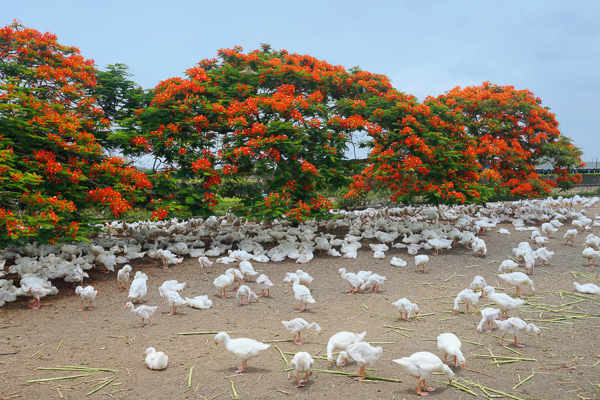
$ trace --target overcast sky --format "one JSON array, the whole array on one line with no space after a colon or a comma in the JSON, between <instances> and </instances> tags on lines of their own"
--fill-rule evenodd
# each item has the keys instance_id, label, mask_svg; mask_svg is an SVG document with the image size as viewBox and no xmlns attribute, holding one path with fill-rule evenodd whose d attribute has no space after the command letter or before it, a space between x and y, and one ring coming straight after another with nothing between
<instances>
[{"instance_id":1,"label":"overcast sky","mask_svg":"<svg viewBox=\"0 0 600 400\"><path fill-rule=\"evenodd\" d=\"M531 91L556 114L563 134L570 137L584 152L584 162L600 158L600 137L595 119L599 116L600 96L600 1L507 1L497 2L467 1L295 1L154 1L60 1L0 0L0 23L6 25L17 19L30 28L55 33L60 43L78 47L84 57L93 59L101 70L108 64L125 63L131 68L135 81L145 88L151 88L165 79L179 75L202 59L215 57L218 49L241 45L246 52L259 48L261 43L270 43L273 48L312 56L348 68L359 66L364 70L389 76L396 88L421 100L429 95L436 96L458 86L478 85L485 81Z\"/></svg>"}]
</instances>

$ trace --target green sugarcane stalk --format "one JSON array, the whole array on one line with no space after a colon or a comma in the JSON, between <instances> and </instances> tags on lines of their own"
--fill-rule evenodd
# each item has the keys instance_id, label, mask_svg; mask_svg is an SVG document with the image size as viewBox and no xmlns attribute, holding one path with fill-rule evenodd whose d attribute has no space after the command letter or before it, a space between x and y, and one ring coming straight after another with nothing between
<instances>
[{"instance_id":1,"label":"green sugarcane stalk","mask_svg":"<svg viewBox=\"0 0 600 400\"><path fill-rule=\"evenodd\" d=\"M470 341L463 339L461 339L461 341L472 344L481 346L485 346L483 344Z\"/></svg>"},{"instance_id":2,"label":"green sugarcane stalk","mask_svg":"<svg viewBox=\"0 0 600 400\"><path fill-rule=\"evenodd\" d=\"M444 283L445 283L454 278L455 276L456 278L456 273L454 273L454 274L445 280L444 279Z\"/></svg>"},{"instance_id":3,"label":"green sugarcane stalk","mask_svg":"<svg viewBox=\"0 0 600 400\"><path fill-rule=\"evenodd\" d=\"M230 379L233 394L233 398L236 399L236 400L241 398L242 397L238 395L236 391L234 386L234 382L231 380Z\"/></svg>"},{"instance_id":4,"label":"green sugarcane stalk","mask_svg":"<svg viewBox=\"0 0 600 400\"><path fill-rule=\"evenodd\" d=\"M313 371L317 372L321 372L335 374L348 376L357 377L362 376L358 374L356 374L348 373L340 371L329 370L313 369ZM365 377L371 380L376 380L392 382L401 382L403 381L397 379L385 378L368 375Z\"/></svg>"},{"instance_id":5,"label":"green sugarcane stalk","mask_svg":"<svg viewBox=\"0 0 600 400\"><path fill-rule=\"evenodd\" d=\"M447 385L458 389L462 391L466 392L476 397L478 397L478 395L472 391L465 387L454 382L452 383L447 383Z\"/></svg>"},{"instance_id":6,"label":"green sugarcane stalk","mask_svg":"<svg viewBox=\"0 0 600 400\"><path fill-rule=\"evenodd\" d=\"M475 384L475 383L471 381L467 381L467 380L463 378L468 383L478 387L483 391L485 392L486 390L492 392L511 398L515 400L524 400L522 399L517 397L504 392L503 392L493 389L486 387L480 384Z\"/></svg>"},{"instance_id":7,"label":"green sugarcane stalk","mask_svg":"<svg viewBox=\"0 0 600 400\"><path fill-rule=\"evenodd\" d=\"M38 370L52 370L73 371L78 371L99 372L112 372L116 373L119 371L117 370L98 368L90 368L84 367L66 366L62 367L58 366L60 367L38 367Z\"/></svg>"},{"instance_id":8,"label":"green sugarcane stalk","mask_svg":"<svg viewBox=\"0 0 600 400\"><path fill-rule=\"evenodd\" d=\"M279 351L279 352L281 356L285 362L288 366L292 366L291 365L280 348L276 345L273 346Z\"/></svg>"},{"instance_id":9,"label":"green sugarcane stalk","mask_svg":"<svg viewBox=\"0 0 600 400\"><path fill-rule=\"evenodd\" d=\"M92 391L86 394L88 396L97 392L103 388L108 385L117 378L115 376L107 382L99 386L99 387Z\"/></svg>"},{"instance_id":10,"label":"green sugarcane stalk","mask_svg":"<svg viewBox=\"0 0 600 400\"><path fill-rule=\"evenodd\" d=\"M410 338L411 336L408 335L396 330L392 329L390 329L394 332L406 337Z\"/></svg>"},{"instance_id":11,"label":"green sugarcane stalk","mask_svg":"<svg viewBox=\"0 0 600 400\"><path fill-rule=\"evenodd\" d=\"M505 346L504 347L504 348L516 354L522 355L523 354L515 350L510 348L511 347Z\"/></svg>"},{"instance_id":12,"label":"green sugarcane stalk","mask_svg":"<svg viewBox=\"0 0 600 400\"><path fill-rule=\"evenodd\" d=\"M193 370L195 366L196 365L192 365L190 368L190 370L188 376L188 388L191 388L191 382L192 378Z\"/></svg>"},{"instance_id":13,"label":"green sugarcane stalk","mask_svg":"<svg viewBox=\"0 0 600 400\"><path fill-rule=\"evenodd\" d=\"M394 329L409 331L413 331L412 329L400 327L384 325L381 327L384 327Z\"/></svg>"},{"instance_id":14,"label":"green sugarcane stalk","mask_svg":"<svg viewBox=\"0 0 600 400\"><path fill-rule=\"evenodd\" d=\"M76 375L63 377L49 378L44 379L34 380L27 381L27 383L32 383L45 382L59 380L72 379L82 377L92 376L94 374L89 373L88 374Z\"/></svg>"},{"instance_id":15,"label":"green sugarcane stalk","mask_svg":"<svg viewBox=\"0 0 600 400\"><path fill-rule=\"evenodd\" d=\"M533 377L535 373L532 373L530 376L521 381L516 385L513 387L513 391L514 390L520 386Z\"/></svg>"},{"instance_id":16,"label":"green sugarcane stalk","mask_svg":"<svg viewBox=\"0 0 600 400\"><path fill-rule=\"evenodd\" d=\"M522 361L533 361L537 362L537 360L536 359L528 358L523 358L508 356L487 355L481 355L475 354L471 356L478 357L483 357L488 358L513 360Z\"/></svg>"},{"instance_id":17,"label":"green sugarcane stalk","mask_svg":"<svg viewBox=\"0 0 600 400\"><path fill-rule=\"evenodd\" d=\"M59 350L64 340L61 340L61 341L57 347L56 351L57 350Z\"/></svg>"}]
</instances>

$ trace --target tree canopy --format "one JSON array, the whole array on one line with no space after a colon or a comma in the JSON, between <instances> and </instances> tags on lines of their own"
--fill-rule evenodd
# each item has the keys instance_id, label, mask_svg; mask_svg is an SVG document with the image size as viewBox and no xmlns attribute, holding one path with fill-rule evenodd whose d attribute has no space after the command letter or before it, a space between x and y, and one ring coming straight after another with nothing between
<instances>
[{"instance_id":1,"label":"tree canopy","mask_svg":"<svg viewBox=\"0 0 600 400\"><path fill-rule=\"evenodd\" d=\"M581 163L581 150L560 132L556 118L531 92L488 83L463 89L459 87L422 103L393 87L386 76L330 64L310 56L272 50L268 44L245 54L240 46L219 50L216 58L202 60L179 77L164 80L151 90L144 90L132 81L127 65L117 63L100 72L91 60L82 57L77 48L60 45L54 35L26 28L16 22L0 31L0 243L37 239L42 242L79 239L92 220L87 212L90 207L109 210L118 218L135 203L152 208L154 218L213 214L223 187L240 182L251 182L255 187L232 212L252 218L301 220L331 217L332 202L323 195L326 188L348 188L348 197L364 194L376 187L389 190L391 202L411 202L419 198L434 204L475 203L488 199L492 191L519 196L541 196L556 186L567 188L582 179L570 170ZM359 134L367 134L370 151L365 168L355 172L346 155ZM113 154L128 156L151 156L156 160L152 170L146 175ZM558 177L554 181L540 177L534 170L539 162L552 162Z\"/></svg>"},{"instance_id":2,"label":"tree canopy","mask_svg":"<svg viewBox=\"0 0 600 400\"><path fill-rule=\"evenodd\" d=\"M493 183L496 190L508 189L512 195L534 197L548 194L557 184L553 181L541 178L535 171L535 166L544 161L551 162L555 168L555 172L561 175L557 182L564 187L581 180L581 175L569 173L570 168L580 165L582 152L560 133L555 115L542 105L542 100L527 90L516 90L511 86L500 86L485 82L481 85L464 88L457 87L436 98L428 98L425 103L429 105L440 104L445 105L459 116L459 121L465 125L467 133L475 140L477 157L483 169L481 173L482 178Z\"/></svg>"},{"instance_id":3,"label":"tree canopy","mask_svg":"<svg viewBox=\"0 0 600 400\"><path fill-rule=\"evenodd\" d=\"M145 176L131 167L123 165L122 159L105 157L103 149L109 134L110 122L87 92L96 86L96 71L92 61L82 57L77 48L65 46L58 43L55 35L26 28L17 22L0 29L0 158L0 180L1 184L0 209L0 241L5 242L19 239L34 238L41 242L78 238L78 231L82 223L89 220L82 210L90 204L98 204L109 208L117 217L130 208L139 191L151 187Z\"/></svg>"}]
</instances>

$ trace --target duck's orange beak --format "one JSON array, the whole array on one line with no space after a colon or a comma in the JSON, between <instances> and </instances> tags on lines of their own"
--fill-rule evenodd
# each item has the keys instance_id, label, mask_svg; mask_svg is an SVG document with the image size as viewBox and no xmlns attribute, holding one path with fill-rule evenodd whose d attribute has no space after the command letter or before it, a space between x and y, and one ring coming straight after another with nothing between
<instances>
[{"instance_id":1,"label":"duck's orange beak","mask_svg":"<svg viewBox=\"0 0 600 400\"><path fill-rule=\"evenodd\" d=\"M466 369L466 366L464 362L462 365L463 369Z\"/></svg>"},{"instance_id":2,"label":"duck's orange beak","mask_svg":"<svg viewBox=\"0 0 600 400\"><path fill-rule=\"evenodd\" d=\"M215 342L215 346L217 349L218 345L218 342Z\"/></svg>"},{"instance_id":3,"label":"duck's orange beak","mask_svg":"<svg viewBox=\"0 0 600 400\"><path fill-rule=\"evenodd\" d=\"M538 333L538 337L542 338L541 337L541 333L542 332Z\"/></svg>"}]
</instances>

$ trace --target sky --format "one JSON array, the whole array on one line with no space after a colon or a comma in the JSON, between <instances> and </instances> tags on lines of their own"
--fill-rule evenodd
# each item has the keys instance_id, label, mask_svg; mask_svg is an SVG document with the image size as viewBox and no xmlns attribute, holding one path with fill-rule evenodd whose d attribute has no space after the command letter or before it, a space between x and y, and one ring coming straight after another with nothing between
<instances>
[{"instance_id":1,"label":"sky","mask_svg":"<svg viewBox=\"0 0 600 400\"><path fill-rule=\"evenodd\" d=\"M56 34L61 44L78 47L85 58L93 59L101 70L110 64L123 63L129 65L133 80L145 88L154 88L160 81L176 76L184 76L185 71L203 59L216 57L218 49L241 45L245 52L260 48L261 43L269 43L273 49L285 49L293 53L305 54L348 68L359 66L364 70L389 76L395 88L423 100L428 96L437 96L457 86L464 87L480 84L485 81L531 91L556 115L562 132L584 151L583 161L600 159L600 133L596 120L600 100L600 1L508 0L497 2L467 1L357 1L353 0L307 1L159 1L152 0L132 1L0 0L0 24L7 25L15 19L20 20L24 26Z\"/></svg>"}]
</instances>

